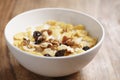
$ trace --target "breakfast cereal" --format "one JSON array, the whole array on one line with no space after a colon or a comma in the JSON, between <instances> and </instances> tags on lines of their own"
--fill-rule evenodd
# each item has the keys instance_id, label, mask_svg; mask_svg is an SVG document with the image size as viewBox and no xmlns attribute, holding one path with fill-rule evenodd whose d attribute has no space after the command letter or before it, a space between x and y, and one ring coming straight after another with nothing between
<instances>
[{"instance_id":1,"label":"breakfast cereal","mask_svg":"<svg viewBox=\"0 0 120 80\"><path fill-rule=\"evenodd\" d=\"M85 51L86 51L91 48L97 43L97 39L90 36L86 29L85 30L85 26L81 24L77 25L74 26L74 25L62 22L51 20L50 20L41 25L34 28L34 29L30 27L31 28L27 28L25 32L20 32L14 35L13 40L14 38L14 45L22 50L30 53L31 54L37 55L40 56L53 57L68 56L73 55L80 54Z\"/></svg>"}]
</instances>

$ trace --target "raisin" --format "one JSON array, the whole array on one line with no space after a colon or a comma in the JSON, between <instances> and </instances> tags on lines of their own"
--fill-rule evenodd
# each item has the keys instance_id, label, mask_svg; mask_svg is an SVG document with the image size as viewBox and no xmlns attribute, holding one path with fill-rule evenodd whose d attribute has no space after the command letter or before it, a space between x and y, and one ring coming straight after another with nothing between
<instances>
[{"instance_id":1,"label":"raisin","mask_svg":"<svg viewBox=\"0 0 120 80\"><path fill-rule=\"evenodd\" d=\"M38 31L34 31L33 34L33 36L35 39L42 35L42 33Z\"/></svg>"},{"instance_id":2,"label":"raisin","mask_svg":"<svg viewBox=\"0 0 120 80\"><path fill-rule=\"evenodd\" d=\"M49 54L44 54L44 56L51 57L51 55Z\"/></svg>"},{"instance_id":3,"label":"raisin","mask_svg":"<svg viewBox=\"0 0 120 80\"><path fill-rule=\"evenodd\" d=\"M42 36L39 37L35 39L35 44L39 44L45 40Z\"/></svg>"},{"instance_id":4,"label":"raisin","mask_svg":"<svg viewBox=\"0 0 120 80\"><path fill-rule=\"evenodd\" d=\"M87 51L87 50L91 48L87 46L85 46L84 45L83 50Z\"/></svg>"},{"instance_id":5,"label":"raisin","mask_svg":"<svg viewBox=\"0 0 120 80\"><path fill-rule=\"evenodd\" d=\"M67 50L65 49L61 50L58 50L55 54L56 57L63 56L65 55L63 54L65 54Z\"/></svg>"}]
</instances>

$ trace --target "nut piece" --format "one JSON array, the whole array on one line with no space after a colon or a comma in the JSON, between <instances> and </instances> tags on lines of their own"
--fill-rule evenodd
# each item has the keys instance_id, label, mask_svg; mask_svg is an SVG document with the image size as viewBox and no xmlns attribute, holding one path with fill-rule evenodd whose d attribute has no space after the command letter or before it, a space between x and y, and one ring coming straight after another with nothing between
<instances>
[{"instance_id":1,"label":"nut piece","mask_svg":"<svg viewBox=\"0 0 120 80\"><path fill-rule=\"evenodd\" d=\"M58 40L50 39L49 38L49 42L53 44L54 45L59 46L60 44Z\"/></svg>"},{"instance_id":2,"label":"nut piece","mask_svg":"<svg viewBox=\"0 0 120 80\"><path fill-rule=\"evenodd\" d=\"M63 36L62 42L63 44L68 40L67 36Z\"/></svg>"},{"instance_id":3,"label":"nut piece","mask_svg":"<svg viewBox=\"0 0 120 80\"><path fill-rule=\"evenodd\" d=\"M50 38L48 42L52 44L49 45L49 49L50 48L53 50L57 50L57 48L60 44L58 40L51 39Z\"/></svg>"},{"instance_id":4,"label":"nut piece","mask_svg":"<svg viewBox=\"0 0 120 80\"><path fill-rule=\"evenodd\" d=\"M74 45L74 41L73 43L72 38L67 38L69 37L64 36L62 40L62 43L68 46L73 46Z\"/></svg>"},{"instance_id":5,"label":"nut piece","mask_svg":"<svg viewBox=\"0 0 120 80\"><path fill-rule=\"evenodd\" d=\"M35 46L34 46L36 51L41 52L44 50L38 45L37 45Z\"/></svg>"},{"instance_id":6,"label":"nut piece","mask_svg":"<svg viewBox=\"0 0 120 80\"><path fill-rule=\"evenodd\" d=\"M42 33L46 31L48 34L49 35L53 34L52 33L52 31L47 29L43 30L40 32Z\"/></svg>"},{"instance_id":7,"label":"nut piece","mask_svg":"<svg viewBox=\"0 0 120 80\"><path fill-rule=\"evenodd\" d=\"M26 38L23 38L23 40L22 45L25 46L29 45L30 41L31 40L27 40Z\"/></svg>"},{"instance_id":8,"label":"nut piece","mask_svg":"<svg viewBox=\"0 0 120 80\"><path fill-rule=\"evenodd\" d=\"M73 46L74 44L74 43L71 38L69 39L64 43L69 46Z\"/></svg>"}]
</instances>

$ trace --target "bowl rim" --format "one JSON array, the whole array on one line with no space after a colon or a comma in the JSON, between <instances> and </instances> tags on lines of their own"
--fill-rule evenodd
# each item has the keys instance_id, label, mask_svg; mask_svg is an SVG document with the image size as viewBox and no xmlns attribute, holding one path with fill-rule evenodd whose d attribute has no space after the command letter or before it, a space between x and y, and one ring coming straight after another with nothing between
<instances>
[{"instance_id":1,"label":"bowl rim","mask_svg":"<svg viewBox=\"0 0 120 80\"><path fill-rule=\"evenodd\" d=\"M20 51L20 53L25 54L29 56L37 57L37 58L52 59L63 59L72 58L80 56L87 54L89 54L89 52L94 50L95 49L100 45L101 45L104 39L105 33L105 31L103 25L95 18L83 12L71 9L65 8L37 8L39 9L34 9L27 11L24 12L17 15L10 20L7 24L4 30L4 34L6 41L10 46L11 44L11 48L12 47L18 51ZM50 57L40 56L33 54L28 53L30 52L26 52L18 48L12 44L8 41L8 38L6 34L7 32L6 33L7 27L8 26L10 22L12 22L13 19L22 15L23 15L33 12L42 11L43 10L56 10L67 11L80 14L88 17L95 21L97 24L98 22L98 26L99 24L102 30L102 37L101 37L99 42L93 47L86 51L79 54L67 56L55 57Z\"/></svg>"}]
</instances>

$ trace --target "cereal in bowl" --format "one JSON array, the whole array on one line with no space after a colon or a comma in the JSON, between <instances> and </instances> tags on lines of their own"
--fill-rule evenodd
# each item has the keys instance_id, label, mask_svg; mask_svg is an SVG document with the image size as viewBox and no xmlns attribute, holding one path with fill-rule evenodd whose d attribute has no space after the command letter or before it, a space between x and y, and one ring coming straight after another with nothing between
<instances>
[{"instance_id":1,"label":"cereal in bowl","mask_svg":"<svg viewBox=\"0 0 120 80\"><path fill-rule=\"evenodd\" d=\"M55 57L67 56L79 54L90 49L91 48L97 43L97 39L90 36L86 30L84 25L78 25L74 26L74 25L62 22L61 22L50 20L39 26L34 28L27 28L25 32L21 32L14 35L13 40L14 38L14 45L22 50L30 53L31 54L40 55L38 56Z\"/></svg>"}]
</instances>

